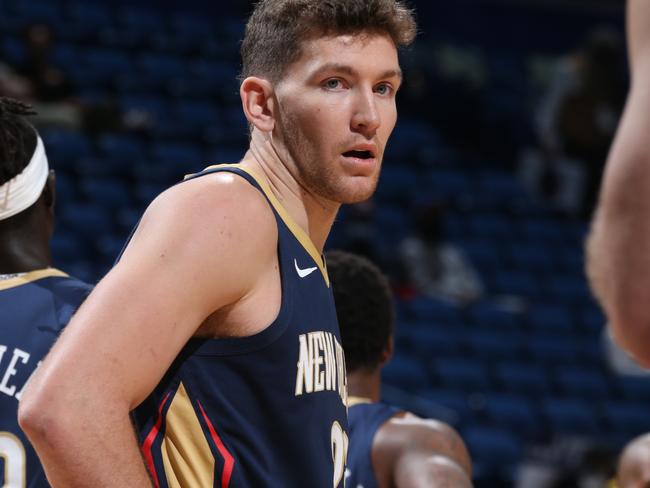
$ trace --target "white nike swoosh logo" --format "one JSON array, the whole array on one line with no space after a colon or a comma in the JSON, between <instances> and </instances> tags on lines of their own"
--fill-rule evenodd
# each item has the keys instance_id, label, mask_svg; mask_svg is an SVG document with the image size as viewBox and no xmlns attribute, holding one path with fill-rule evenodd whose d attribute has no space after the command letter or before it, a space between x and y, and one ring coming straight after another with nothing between
<instances>
[{"instance_id":1,"label":"white nike swoosh logo","mask_svg":"<svg viewBox=\"0 0 650 488\"><path fill-rule=\"evenodd\" d=\"M307 276L318 269L317 267L312 267L303 269L299 268L298 264L296 259L294 259L294 263L295 267L297 273L300 278L303 278Z\"/></svg>"}]
</instances>

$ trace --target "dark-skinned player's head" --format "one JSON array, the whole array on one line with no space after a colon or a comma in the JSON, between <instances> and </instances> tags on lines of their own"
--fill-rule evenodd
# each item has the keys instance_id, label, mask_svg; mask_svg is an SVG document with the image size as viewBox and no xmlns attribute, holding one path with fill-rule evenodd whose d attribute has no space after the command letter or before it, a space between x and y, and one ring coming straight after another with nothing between
<instances>
[{"instance_id":1,"label":"dark-skinned player's head","mask_svg":"<svg viewBox=\"0 0 650 488\"><path fill-rule=\"evenodd\" d=\"M0 233L9 232L17 228L24 229L28 223L35 223L48 229L46 234L50 234L53 227L54 180L50 171L42 142L35 128L27 121L26 116L36 114L29 105L7 97L0 97Z\"/></svg>"},{"instance_id":2,"label":"dark-skinned player's head","mask_svg":"<svg viewBox=\"0 0 650 488\"><path fill-rule=\"evenodd\" d=\"M242 64L241 79L251 76L259 76L275 82L282 77L286 68L302 55L301 42L311 38L331 35L368 33L373 34L387 34L392 40L396 47L407 46L414 40L417 30L414 14L401 0L260 0L249 18L241 48Z\"/></svg>"},{"instance_id":3,"label":"dark-skinned player's head","mask_svg":"<svg viewBox=\"0 0 650 488\"><path fill-rule=\"evenodd\" d=\"M394 318L394 308L391 290L387 278L374 264L364 257L341 251L328 251L326 257L329 277L331 281L346 360L346 365L349 373L361 370L370 372L380 367L389 359L392 348L392 341Z\"/></svg>"}]
</instances>

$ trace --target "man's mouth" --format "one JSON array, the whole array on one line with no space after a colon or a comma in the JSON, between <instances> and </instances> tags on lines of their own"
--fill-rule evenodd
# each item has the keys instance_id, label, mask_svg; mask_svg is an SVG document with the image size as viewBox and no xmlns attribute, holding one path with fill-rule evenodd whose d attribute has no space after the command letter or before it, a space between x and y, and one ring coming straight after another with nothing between
<instances>
[{"instance_id":1,"label":"man's mouth","mask_svg":"<svg viewBox=\"0 0 650 488\"><path fill-rule=\"evenodd\" d=\"M349 157L363 159L370 159L374 158L374 156L371 151L365 151L351 150L353 151L348 151L343 153L344 158L345 157Z\"/></svg>"}]
</instances>

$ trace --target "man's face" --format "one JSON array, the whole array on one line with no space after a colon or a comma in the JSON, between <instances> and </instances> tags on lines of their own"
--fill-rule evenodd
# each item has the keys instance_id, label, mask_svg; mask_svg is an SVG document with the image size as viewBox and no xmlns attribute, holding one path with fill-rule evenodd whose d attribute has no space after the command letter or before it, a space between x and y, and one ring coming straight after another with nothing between
<instances>
[{"instance_id":1,"label":"man's face","mask_svg":"<svg viewBox=\"0 0 650 488\"><path fill-rule=\"evenodd\" d=\"M273 137L278 143L276 148L292 173L308 191L328 200L339 203L352 203L368 199L376 188L385 146L396 122L395 94L401 82L401 75L396 48L390 37L378 34L340 35L312 39L303 42L303 53L300 59L288 67L285 74L275 87L278 110Z\"/></svg>"}]
</instances>

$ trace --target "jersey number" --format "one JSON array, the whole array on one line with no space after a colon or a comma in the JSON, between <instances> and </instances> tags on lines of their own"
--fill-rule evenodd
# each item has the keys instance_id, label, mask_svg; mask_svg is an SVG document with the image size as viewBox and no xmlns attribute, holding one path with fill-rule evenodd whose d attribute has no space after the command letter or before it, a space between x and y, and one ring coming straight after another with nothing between
<instances>
[{"instance_id":1,"label":"jersey number","mask_svg":"<svg viewBox=\"0 0 650 488\"><path fill-rule=\"evenodd\" d=\"M3 488L24 488L26 485L26 459L25 450L19 439L14 435L8 432L0 432L0 455L4 460L4 483Z\"/></svg>"},{"instance_id":2,"label":"jersey number","mask_svg":"<svg viewBox=\"0 0 650 488\"><path fill-rule=\"evenodd\" d=\"M333 476L333 488L337 488L345 472L345 468L348 448L348 436L337 420L332 424L331 433L331 446L334 469Z\"/></svg>"}]
</instances>

